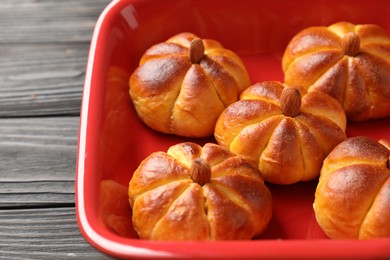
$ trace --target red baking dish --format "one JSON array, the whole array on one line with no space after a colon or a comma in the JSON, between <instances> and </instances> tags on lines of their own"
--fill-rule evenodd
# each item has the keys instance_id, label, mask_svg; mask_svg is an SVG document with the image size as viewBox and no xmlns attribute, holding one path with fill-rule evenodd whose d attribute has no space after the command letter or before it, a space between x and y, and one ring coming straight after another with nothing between
<instances>
[{"instance_id":1,"label":"red baking dish","mask_svg":"<svg viewBox=\"0 0 390 260\"><path fill-rule=\"evenodd\" d=\"M120 258L305 258L313 259L348 258L390 258L390 238L361 241L355 240L329 240L317 225L312 208L317 180L288 186L268 185L273 195L273 217L269 226L262 236L250 241L226 241L204 242L150 241L138 239L131 222L131 210L128 204L126 191L133 172L144 158L154 151L166 151L169 146L184 141L193 141L202 145L206 142L214 142L214 138L198 139L187 139L158 133L145 126L136 115L128 94L128 80L145 50L155 43L164 41L177 33L186 31L195 33L198 37L215 39L238 54L243 60L250 74L253 83L265 80L283 80L281 57L288 42L297 32L309 26L328 25L342 20L360 24L369 23L379 24L390 34L390 6L387 0L356 1L340 0L304 0L298 1L276 0L242 0L238 1L220 0L118 0L112 2L103 12L97 22L93 36L88 60L82 106L76 181L76 200L78 224L86 240L104 253ZM382 119L348 124L347 136L366 135L375 139L390 138L390 117Z\"/></svg>"}]
</instances>

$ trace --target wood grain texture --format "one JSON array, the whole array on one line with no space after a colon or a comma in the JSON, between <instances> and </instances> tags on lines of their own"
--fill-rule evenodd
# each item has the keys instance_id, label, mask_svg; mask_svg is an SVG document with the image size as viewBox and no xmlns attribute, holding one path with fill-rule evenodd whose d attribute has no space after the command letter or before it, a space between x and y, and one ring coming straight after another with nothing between
<instances>
[{"instance_id":1,"label":"wood grain texture","mask_svg":"<svg viewBox=\"0 0 390 260\"><path fill-rule=\"evenodd\" d=\"M2 53L0 57L0 117L29 116L52 115L79 115L89 44L73 44L69 43L53 44L21 44L0 46Z\"/></svg>"},{"instance_id":2,"label":"wood grain texture","mask_svg":"<svg viewBox=\"0 0 390 260\"><path fill-rule=\"evenodd\" d=\"M85 71L92 33L97 20L102 11L111 2L107 0L69 0L65 1L49 0L42 1L30 0L1 0L0 6L0 117L55 115L79 115Z\"/></svg>"},{"instance_id":3,"label":"wood grain texture","mask_svg":"<svg viewBox=\"0 0 390 260\"><path fill-rule=\"evenodd\" d=\"M52 0L45 0L41 1L33 0L2 0L0 3L0 43L36 43L59 42L89 42L91 38L92 32L97 19L110 0L68 0L64 1Z\"/></svg>"},{"instance_id":4,"label":"wood grain texture","mask_svg":"<svg viewBox=\"0 0 390 260\"><path fill-rule=\"evenodd\" d=\"M74 203L74 186L78 135L79 117L36 117L32 118L6 118L0 119L0 207L7 207L25 205L60 204L65 204Z\"/></svg>"},{"instance_id":5,"label":"wood grain texture","mask_svg":"<svg viewBox=\"0 0 390 260\"><path fill-rule=\"evenodd\" d=\"M0 0L0 259L110 259L87 243L81 235L76 221L74 191L80 105L90 42L95 24L102 11L111 1L107 0Z\"/></svg>"},{"instance_id":6,"label":"wood grain texture","mask_svg":"<svg viewBox=\"0 0 390 260\"><path fill-rule=\"evenodd\" d=\"M75 212L74 208L70 207L62 208L30 209L8 210L0 210L0 259L63 259L112 259L107 256L99 252L86 242L82 236L77 226Z\"/></svg>"}]
</instances>

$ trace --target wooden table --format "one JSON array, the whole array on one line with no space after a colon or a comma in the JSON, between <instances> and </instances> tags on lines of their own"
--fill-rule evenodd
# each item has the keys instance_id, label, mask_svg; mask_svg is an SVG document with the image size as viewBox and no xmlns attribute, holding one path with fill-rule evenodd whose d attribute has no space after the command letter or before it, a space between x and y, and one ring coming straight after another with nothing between
<instances>
[{"instance_id":1,"label":"wooden table","mask_svg":"<svg viewBox=\"0 0 390 260\"><path fill-rule=\"evenodd\" d=\"M76 222L74 190L76 158L78 139L79 116L86 64L93 29L98 17L111 0L68 0L64 1L52 0L0 0L0 259L111 259L89 245L81 235Z\"/></svg>"}]
</instances>

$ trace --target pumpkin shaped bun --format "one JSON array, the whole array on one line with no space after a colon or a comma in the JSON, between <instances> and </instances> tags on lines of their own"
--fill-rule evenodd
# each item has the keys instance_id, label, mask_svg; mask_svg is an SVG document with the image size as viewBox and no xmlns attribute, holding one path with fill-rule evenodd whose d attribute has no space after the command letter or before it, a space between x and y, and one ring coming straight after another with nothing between
<instances>
[{"instance_id":1,"label":"pumpkin shaped bun","mask_svg":"<svg viewBox=\"0 0 390 260\"><path fill-rule=\"evenodd\" d=\"M312 92L306 93L304 89L298 89L289 87L283 83L276 81L267 81L253 84L241 94L240 100L227 107L218 119L214 134L218 143L232 152L240 155L260 169L266 181L277 184L290 184L302 181L307 181L318 177L323 160L336 145L346 139L345 131L346 127L346 116L340 104L328 95L321 92Z\"/></svg>"},{"instance_id":2,"label":"pumpkin shaped bun","mask_svg":"<svg viewBox=\"0 0 390 260\"><path fill-rule=\"evenodd\" d=\"M379 26L370 24L358 25L346 22L340 22L330 25L329 27L321 26L310 27L299 32L290 42L285 51L282 62L285 78L285 83L291 85L299 85L311 91L318 90L329 94L341 103L349 120L354 121L362 121L374 118L382 118L390 115L390 36Z\"/></svg>"},{"instance_id":3,"label":"pumpkin shaped bun","mask_svg":"<svg viewBox=\"0 0 390 260\"><path fill-rule=\"evenodd\" d=\"M390 139L377 141L371 139L367 137L360 136L350 138L339 144L325 159L318 185L316 190L314 203L313 205L317 221L325 233L332 239L365 239L385 237L390 237L390 149Z\"/></svg>"},{"instance_id":4,"label":"pumpkin shaped bun","mask_svg":"<svg viewBox=\"0 0 390 260\"><path fill-rule=\"evenodd\" d=\"M167 152L156 152L144 159L135 172L129 184L129 199L132 210L133 225L141 239L162 240L241 240L250 239L262 233L270 221L272 213L272 202L271 193L265 185L258 169L249 164L241 157L233 154L216 144L208 143L202 147L192 142L184 142L170 147Z\"/></svg>"},{"instance_id":5,"label":"pumpkin shaped bun","mask_svg":"<svg viewBox=\"0 0 390 260\"><path fill-rule=\"evenodd\" d=\"M129 81L130 95L138 115L145 124L157 131L187 137L203 137L212 136L217 118L226 106L238 100L239 94L251 84L248 73L241 59L233 52L224 48L219 42L211 39L202 39L191 33L181 33L169 39L165 42L159 43L146 50L139 63L138 67L131 76Z\"/></svg>"}]
</instances>

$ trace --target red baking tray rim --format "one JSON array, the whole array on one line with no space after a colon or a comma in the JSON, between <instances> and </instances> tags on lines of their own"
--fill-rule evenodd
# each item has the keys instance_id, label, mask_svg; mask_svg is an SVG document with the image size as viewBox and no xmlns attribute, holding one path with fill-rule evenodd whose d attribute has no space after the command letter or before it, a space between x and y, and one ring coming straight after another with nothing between
<instances>
[{"instance_id":1,"label":"red baking tray rim","mask_svg":"<svg viewBox=\"0 0 390 260\"><path fill-rule=\"evenodd\" d=\"M96 209L92 195L97 190L97 177L92 174L96 170L96 157L93 152L98 147L96 141L100 133L96 128L102 124L99 114L103 94L99 92L99 72L106 70L104 62L106 58L104 47L101 43L110 32L112 24L112 17L129 7L133 8L135 2L153 2L145 0L114 0L103 12L97 21L91 44L85 80L81 113L79 136L79 143L76 170L76 207L77 219L80 230L87 241L95 247L105 253L119 258L264 258L308 258L312 259L347 258L365 258L370 259L390 257L390 238L376 239L363 241L351 240L339 240L317 239L310 240L278 239L269 239L246 241L185 242L164 242L140 240L136 238L124 238L106 230L98 223ZM379 124L389 126L388 119Z\"/></svg>"}]
</instances>

